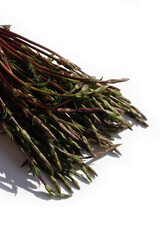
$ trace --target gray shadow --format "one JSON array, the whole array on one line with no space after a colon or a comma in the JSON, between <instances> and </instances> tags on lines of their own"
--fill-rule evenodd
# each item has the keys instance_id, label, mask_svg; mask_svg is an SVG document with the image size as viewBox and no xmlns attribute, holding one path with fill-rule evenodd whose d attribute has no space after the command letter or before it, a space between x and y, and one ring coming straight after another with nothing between
<instances>
[{"instance_id":1,"label":"gray shadow","mask_svg":"<svg viewBox=\"0 0 160 240\"><path fill-rule=\"evenodd\" d=\"M38 190L39 189L40 181L35 175L35 177L31 174L28 173L28 167L26 167L26 166L22 168L20 167L24 161L24 156L16 144L9 139L5 134L0 134L0 188L12 194L17 195L20 188L21 188L31 193L37 197L43 200L66 200L52 196L51 198L44 188L44 191ZM110 156L114 158L120 158L120 157L117 153L113 152L109 152L105 153L99 157L86 159L86 163L91 167L94 162L99 160L105 157ZM85 178L87 177L81 178L77 176L76 175L77 180L86 184L87 184L91 183ZM102 149L102 148L96 146L92 146L95 153L100 151L101 153ZM68 190L62 182L59 182L60 186L64 191L68 193ZM117 139L121 139L121 138L118 134L113 134L112 136ZM74 191L78 189L69 181L70 184ZM91 174L90 174L93 179L95 178L95 175ZM140 125L139 122L138 124L134 124L136 125ZM126 120L130 120L129 116L128 119ZM47 179L46 177L45 180Z\"/></svg>"},{"instance_id":2,"label":"gray shadow","mask_svg":"<svg viewBox=\"0 0 160 240\"><path fill-rule=\"evenodd\" d=\"M31 193L37 197L43 200L65 200L59 198L55 196L50 197L48 193L44 191L38 190L41 184L38 178L29 173L29 169L27 166L23 167L21 167L21 166L24 161L24 156L21 152L16 144L12 142L11 141L5 134L1 134L0 137L0 188L5 191L9 192L15 196L17 195L20 188L21 188Z\"/></svg>"}]
</instances>

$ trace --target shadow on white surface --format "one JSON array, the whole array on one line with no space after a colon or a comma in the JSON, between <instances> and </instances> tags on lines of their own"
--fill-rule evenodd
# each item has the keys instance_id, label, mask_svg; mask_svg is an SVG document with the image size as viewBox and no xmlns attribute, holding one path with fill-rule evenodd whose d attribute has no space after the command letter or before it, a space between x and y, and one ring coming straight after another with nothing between
<instances>
[{"instance_id":1,"label":"shadow on white surface","mask_svg":"<svg viewBox=\"0 0 160 240\"><path fill-rule=\"evenodd\" d=\"M0 134L0 189L5 190L5 191L15 195L16 196L20 190L21 189L25 190L39 198L45 200L61 200L60 198L54 197L50 197L48 193L46 193L44 187L40 182L38 178L33 176L33 175L28 173L29 169L26 166L22 168L20 167L24 161L25 160L24 156L15 143L14 143L4 134ZM114 158L119 158L119 155L113 152L108 152L103 155L93 159L88 159L87 164L89 164L92 168L92 164L107 155ZM85 178L81 178L77 177L78 182L83 182L81 183L89 184L88 180ZM114 139L119 141L122 138L118 135L113 134ZM64 191L67 192L67 190L65 186L60 182L59 184ZM95 152L103 150L98 147L95 147L94 152L95 150ZM71 183L70 184L74 191L75 190L76 190L75 186ZM133 123L137 126L140 125L140 124L132 120ZM129 121L132 119L128 117L125 118ZM92 179L96 176L92 175Z\"/></svg>"},{"instance_id":2,"label":"shadow on white surface","mask_svg":"<svg viewBox=\"0 0 160 240\"><path fill-rule=\"evenodd\" d=\"M44 200L61 200L60 198L54 197L50 197L48 193L44 192L46 191L43 186L40 182L39 179L28 173L29 169L27 166L25 166L21 168L21 166L25 159L24 156L19 149L5 134L1 134L0 137L0 191L1 189L16 196L21 190L22 189ZM77 181L82 183L89 184L89 181L85 178L81 178L77 176ZM97 158L89 160L87 162L92 168L92 163L99 160L99 159L103 157L97 157ZM104 154L105 158L105 155L109 155L113 157L118 157L118 155L113 153L108 153ZM60 183L59 183L63 191L67 192L67 190L61 181ZM74 191L75 190L76 190L75 186L71 183L70 184ZM94 179L95 176L91 174L91 177ZM96 151L101 149L95 149Z\"/></svg>"},{"instance_id":3,"label":"shadow on white surface","mask_svg":"<svg viewBox=\"0 0 160 240\"><path fill-rule=\"evenodd\" d=\"M0 134L0 191L3 190L16 196L21 190L22 189L29 192L30 193L43 200L64 200L66 199L62 199L55 196L50 197L48 193L46 191L43 185L37 177L29 173L29 169L27 166L21 167L21 166L25 159L23 154L16 145L16 144L11 141L5 134ZM85 178L79 178L77 175L77 180L82 183L89 184L89 181ZM69 193L67 189L64 185L63 183L59 182L60 186L62 189L62 191ZM73 191L78 189L70 182L70 184L73 190ZM46 182L50 183L47 178L46 176L43 176Z\"/></svg>"},{"instance_id":4,"label":"shadow on white surface","mask_svg":"<svg viewBox=\"0 0 160 240\"><path fill-rule=\"evenodd\" d=\"M60 200L59 198L53 197L52 198L45 192L45 188L41 190L41 184L38 178L34 177L33 175L28 173L29 169L26 167L22 167L21 169L21 165L25 159L23 155L15 144L12 142L10 140L6 135L0 135L0 190L5 190L5 191L15 195L16 196L20 190L21 189L22 189L31 193L37 197L42 199L45 200L50 200L54 199L56 200Z\"/></svg>"}]
</instances>

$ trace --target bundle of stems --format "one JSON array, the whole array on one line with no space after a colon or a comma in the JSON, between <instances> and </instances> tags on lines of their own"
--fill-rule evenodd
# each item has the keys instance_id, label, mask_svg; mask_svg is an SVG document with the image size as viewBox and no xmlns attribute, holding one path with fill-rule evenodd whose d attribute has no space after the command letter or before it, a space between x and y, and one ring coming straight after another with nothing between
<instances>
[{"instance_id":1,"label":"bundle of stems","mask_svg":"<svg viewBox=\"0 0 160 240\"><path fill-rule=\"evenodd\" d=\"M116 134L125 129L132 129L133 123L125 119L125 115L147 127L146 117L123 96L119 89L112 84L125 81L129 79L111 79L106 81L90 76L82 71L78 66L67 60L55 52L18 34L11 31L7 25L0 26L0 126L10 138L17 144L27 158L23 165L28 164L32 173L37 176L44 185L50 195L55 195L59 197L68 197L73 193L72 186L80 188L76 177L85 177L92 182L92 175L97 175L95 171L87 164L87 159L95 158L102 155L106 152L111 151L120 155L120 151L116 148L121 144L113 144L114 137L112 133ZM52 185L47 183L42 176L41 172L45 172L52 182ZM61 192L61 181L68 190L68 193ZM95 146L101 151L94 151Z\"/></svg>"}]
</instances>

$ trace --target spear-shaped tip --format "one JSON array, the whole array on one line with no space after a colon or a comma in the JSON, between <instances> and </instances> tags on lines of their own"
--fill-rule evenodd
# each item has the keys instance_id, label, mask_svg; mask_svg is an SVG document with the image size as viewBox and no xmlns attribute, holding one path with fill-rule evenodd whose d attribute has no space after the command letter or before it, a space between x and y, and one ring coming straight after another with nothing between
<instances>
[{"instance_id":1,"label":"spear-shaped tip","mask_svg":"<svg viewBox=\"0 0 160 240\"><path fill-rule=\"evenodd\" d=\"M129 80L129 78L122 78L120 79L111 79L104 81L102 81L102 83L106 83L113 84L123 82L125 82Z\"/></svg>"},{"instance_id":2,"label":"spear-shaped tip","mask_svg":"<svg viewBox=\"0 0 160 240\"><path fill-rule=\"evenodd\" d=\"M54 195L61 198L67 198L72 196L72 194L68 194L60 193L56 192L49 184L46 184L45 187L50 196L53 197Z\"/></svg>"},{"instance_id":3,"label":"spear-shaped tip","mask_svg":"<svg viewBox=\"0 0 160 240\"><path fill-rule=\"evenodd\" d=\"M9 25L0 25L0 27L1 27L7 30L11 30L10 29L12 25L8 24Z\"/></svg>"}]
</instances>

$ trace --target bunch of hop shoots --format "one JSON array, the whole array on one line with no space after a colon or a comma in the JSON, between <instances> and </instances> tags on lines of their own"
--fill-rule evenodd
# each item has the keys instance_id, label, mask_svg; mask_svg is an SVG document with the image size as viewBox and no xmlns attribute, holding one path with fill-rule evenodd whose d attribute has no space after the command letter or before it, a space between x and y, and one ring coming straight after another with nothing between
<instances>
[{"instance_id":1,"label":"bunch of hop shoots","mask_svg":"<svg viewBox=\"0 0 160 240\"><path fill-rule=\"evenodd\" d=\"M120 144L113 144L113 133L117 134L121 131L127 129L132 129L134 120L147 127L146 118L137 108L132 105L130 101L121 94L120 89L114 86L115 83L127 81L129 79L111 79L106 81L90 76L82 71L78 66L67 60L55 52L18 34L11 31L8 25L0 25L0 128L8 135L11 140L15 142L24 154L26 160L22 165L28 164L30 171L40 179L48 193L61 198L71 196L73 192L73 186L79 189L78 179L85 178L90 182L96 173L86 161L101 156L105 153L110 151L119 155L121 154L117 148ZM43 176L45 174L49 179L51 184L46 183ZM62 191L62 182L67 190L66 193ZM127 114L133 122L125 119Z\"/></svg>"}]
</instances>

